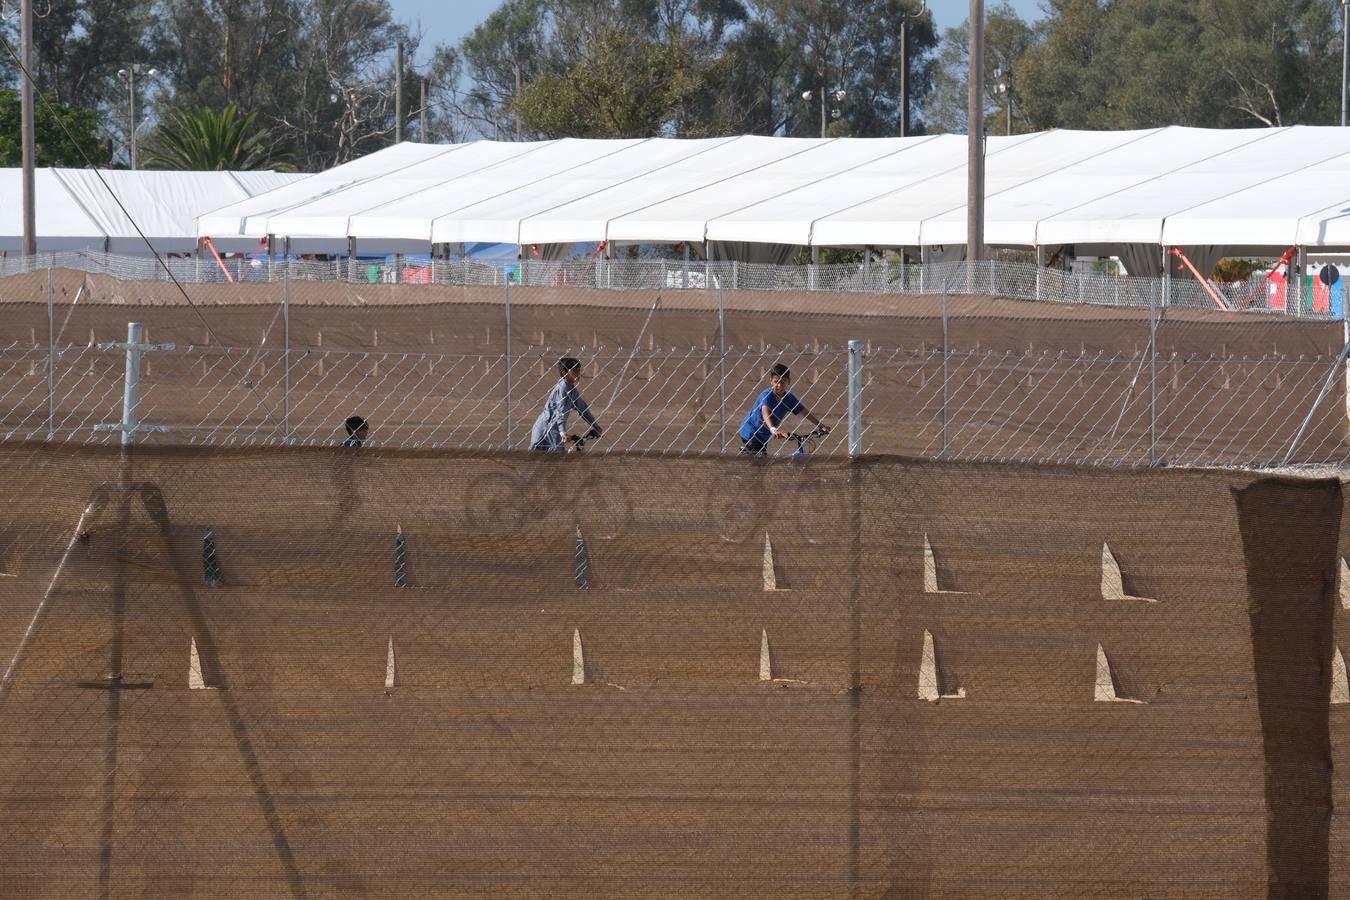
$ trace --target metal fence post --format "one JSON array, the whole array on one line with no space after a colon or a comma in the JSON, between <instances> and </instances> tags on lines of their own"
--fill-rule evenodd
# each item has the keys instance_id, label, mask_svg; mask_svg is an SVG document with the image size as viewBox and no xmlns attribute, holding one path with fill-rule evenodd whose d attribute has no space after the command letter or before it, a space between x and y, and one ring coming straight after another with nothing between
<instances>
[{"instance_id":1,"label":"metal fence post","mask_svg":"<svg viewBox=\"0 0 1350 900\"><path fill-rule=\"evenodd\" d=\"M864 342L859 340L849 340L848 345L848 451L850 456L856 456L861 453L862 439L862 371L864 348Z\"/></svg>"},{"instance_id":2,"label":"metal fence post","mask_svg":"<svg viewBox=\"0 0 1350 900\"><path fill-rule=\"evenodd\" d=\"M1150 310L1149 322L1150 328L1149 348L1150 352L1150 402L1149 433L1149 465L1156 465L1157 459L1156 451L1157 439L1157 371L1156 366L1158 353L1157 338L1157 329L1158 319L1157 306L1153 305Z\"/></svg>"},{"instance_id":3,"label":"metal fence post","mask_svg":"<svg viewBox=\"0 0 1350 900\"><path fill-rule=\"evenodd\" d=\"M513 418L512 406L512 336L510 294L511 290L510 279L504 279L505 349L505 395L506 449L512 449Z\"/></svg>"},{"instance_id":4,"label":"metal fence post","mask_svg":"<svg viewBox=\"0 0 1350 900\"><path fill-rule=\"evenodd\" d=\"M51 441L54 437L55 415L55 358L54 335L54 264L47 269L47 292L48 346L47 380L48 394L47 439Z\"/></svg>"},{"instance_id":5,"label":"metal fence post","mask_svg":"<svg viewBox=\"0 0 1350 900\"><path fill-rule=\"evenodd\" d=\"M942 367L942 392L941 425L942 453L944 459L949 453L948 433L949 409L949 361L950 353L949 330L949 296L944 287L941 311L942 317L943 352Z\"/></svg>"},{"instance_id":6,"label":"metal fence post","mask_svg":"<svg viewBox=\"0 0 1350 900\"><path fill-rule=\"evenodd\" d=\"M290 268L288 260L282 271L282 309L283 331L283 382L282 415L283 439L285 444L290 444L289 402L290 378L289 305ZM289 246L289 237L286 242Z\"/></svg>"},{"instance_id":7,"label":"metal fence post","mask_svg":"<svg viewBox=\"0 0 1350 900\"><path fill-rule=\"evenodd\" d=\"M143 327L141 323L130 322L128 328L126 354L121 443L123 447L129 447L134 443L135 431L137 426L136 409L138 401L139 369L143 338Z\"/></svg>"},{"instance_id":8,"label":"metal fence post","mask_svg":"<svg viewBox=\"0 0 1350 900\"><path fill-rule=\"evenodd\" d=\"M719 439L721 452L726 452L726 340L725 317L725 291L719 284L718 295L719 370L718 394L719 398Z\"/></svg>"}]
</instances>

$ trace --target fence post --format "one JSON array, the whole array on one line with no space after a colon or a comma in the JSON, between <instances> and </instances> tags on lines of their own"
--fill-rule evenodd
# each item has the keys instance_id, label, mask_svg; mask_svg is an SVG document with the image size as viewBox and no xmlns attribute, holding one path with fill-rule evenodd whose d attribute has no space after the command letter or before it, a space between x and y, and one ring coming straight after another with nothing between
<instances>
[{"instance_id":1,"label":"fence post","mask_svg":"<svg viewBox=\"0 0 1350 900\"><path fill-rule=\"evenodd\" d=\"M142 323L128 323L125 371L121 443L123 447L130 447L134 442L136 424L136 409L138 401L139 367L143 337L143 328Z\"/></svg>"},{"instance_id":2,"label":"fence post","mask_svg":"<svg viewBox=\"0 0 1350 900\"><path fill-rule=\"evenodd\" d=\"M859 455L861 451L862 437L862 371L864 348L864 342L859 340L849 340L848 345L848 452L851 457Z\"/></svg>"},{"instance_id":3,"label":"fence post","mask_svg":"<svg viewBox=\"0 0 1350 900\"><path fill-rule=\"evenodd\" d=\"M510 297L511 287L509 278L504 280L505 348L505 408L506 430L506 449L512 449L513 418L512 411L512 335Z\"/></svg>"},{"instance_id":4,"label":"fence post","mask_svg":"<svg viewBox=\"0 0 1350 900\"><path fill-rule=\"evenodd\" d=\"M942 317L943 350L942 371L942 392L941 425L942 452L943 458L947 457L949 451L948 436L949 406L949 359L950 353L949 330L949 295L944 286L941 311Z\"/></svg>"},{"instance_id":5,"label":"fence post","mask_svg":"<svg viewBox=\"0 0 1350 900\"><path fill-rule=\"evenodd\" d=\"M1149 462L1150 466L1156 465L1157 461L1156 449L1157 437L1157 410L1156 399L1157 373L1156 366L1158 353L1157 338L1158 308L1155 303L1150 309L1149 321L1150 329L1149 349L1150 353L1150 406L1149 429Z\"/></svg>"},{"instance_id":6,"label":"fence post","mask_svg":"<svg viewBox=\"0 0 1350 900\"><path fill-rule=\"evenodd\" d=\"M47 431L47 440L54 440L55 408L55 359L54 336L54 258L53 265L49 266L47 272L48 359L47 372L48 402Z\"/></svg>"},{"instance_id":7,"label":"fence post","mask_svg":"<svg viewBox=\"0 0 1350 900\"><path fill-rule=\"evenodd\" d=\"M173 350L175 345L171 343L161 344L143 344L144 330L140 323L128 322L128 338L126 342L106 342L97 344L99 350L123 350L126 354L122 422L118 423L101 423L94 426L96 432L116 431L121 433L121 445L124 450L131 449L137 432L166 432L171 430L166 426L140 424L137 420L140 357L144 350Z\"/></svg>"},{"instance_id":8,"label":"fence post","mask_svg":"<svg viewBox=\"0 0 1350 900\"><path fill-rule=\"evenodd\" d=\"M289 238L286 239L288 257L282 271L282 309L283 331L283 382L282 415L283 440L285 444L290 445L289 401L290 381L290 371L289 356L290 352L289 331L289 297L290 277L289 254Z\"/></svg>"},{"instance_id":9,"label":"fence post","mask_svg":"<svg viewBox=\"0 0 1350 900\"><path fill-rule=\"evenodd\" d=\"M719 381L718 385L719 401L719 440L721 452L726 453L726 391L725 387L726 370L725 292L719 283L718 296L719 370Z\"/></svg>"}]
</instances>

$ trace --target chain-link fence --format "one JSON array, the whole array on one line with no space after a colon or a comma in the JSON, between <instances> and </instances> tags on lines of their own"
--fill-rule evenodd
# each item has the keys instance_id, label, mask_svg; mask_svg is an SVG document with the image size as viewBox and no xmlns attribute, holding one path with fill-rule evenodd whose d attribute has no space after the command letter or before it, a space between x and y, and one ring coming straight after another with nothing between
<instances>
[{"instance_id":1,"label":"chain-link fence","mask_svg":"<svg viewBox=\"0 0 1350 900\"><path fill-rule=\"evenodd\" d=\"M452 287L500 287L559 288L627 291L728 291L893 294L985 294L1015 299L1089 305L1273 311L1294 316L1339 317L1339 288L1330 291L1307 275L1298 297L1286 302L1281 280L1270 281L1263 271L1237 283L1200 282L1182 277L1152 278L1066 270L998 259L905 265L869 254L864 261L846 264L775 265L725 261L584 258L555 261L533 259L489 262L466 258L453 260L396 256L371 259L340 257L325 260L257 256L156 258L72 251L28 257L0 257L0 277L38 273L53 268L128 281L176 281L181 284L276 285L284 281L321 282L355 285L438 285Z\"/></svg>"},{"instance_id":2,"label":"chain-link fence","mask_svg":"<svg viewBox=\"0 0 1350 900\"><path fill-rule=\"evenodd\" d=\"M1161 305L1161 297L1132 295L1118 306L1037 303L955 292L902 295L809 292L765 294L725 288L610 291L597 288L318 283L291 278L242 285L130 282L56 268L5 278L0 335L0 434L9 440L116 441L123 414L127 322L141 322L149 348L137 363L137 422L162 427L138 441L202 445L340 443L347 415L369 419L373 446L523 449L564 355L582 359L586 378L580 389L607 432L591 450L720 453L739 449L738 429L775 362L791 367L794 392L815 415L831 425L848 425L848 344L856 339L863 347L856 422L859 451L943 458L1071 462L1116 465L1210 465L1343 464L1350 460L1343 325L1325 318L1260 315ZM843 430L818 445L818 453L846 453Z\"/></svg>"}]
</instances>

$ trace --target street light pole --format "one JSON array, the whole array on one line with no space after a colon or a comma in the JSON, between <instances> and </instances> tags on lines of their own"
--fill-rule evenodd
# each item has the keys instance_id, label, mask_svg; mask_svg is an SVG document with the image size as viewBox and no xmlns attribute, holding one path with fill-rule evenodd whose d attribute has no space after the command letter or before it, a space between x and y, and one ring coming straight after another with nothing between
<instances>
[{"instance_id":1,"label":"street light pole","mask_svg":"<svg viewBox=\"0 0 1350 900\"><path fill-rule=\"evenodd\" d=\"M820 101L820 137L824 139L827 135L826 101L827 97L838 103L842 103L848 94L841 88L827 94L823 86L819 89ZM816 91L808 90L802 93L802 99L809 102L813 99ZM838 117L842 113L836 108L833 112L834 117Z\"/></svg>"},{"instance_id":2,"label":"street light pole","mask_svg":"<svg viewBox=\"0 0 1350 900\"><path fill-rule=\"evenodd\" d=\"M129 97L128 101L129 109L129 145L130 169L134 172L137 168L137 146L135 106L135 89L134 85L136 68L134 64L127 69L128 75L127 80Z\"/></svg>"},{"instance_id":3,"label":"street light pole","mask_svg":"<svg viewBox=\"0 0 1350 900\"><path fill-rule=\"evenodd\" d=\"M900 103L899 128L899 136L907 137L910 129L910 106L908 76L909 72L908 29L910 20L923 16L927 11L927 0L922 0L919 11L915 13L905 12L901 13L899 40L900 57L899 90Z\"/></svg>"},{"instance_id":4,"label":"street light pole","mask_svg":"<svg viewBox=\"0 0 1350 900\"><path fill-rule=\"evenodd\" d=\"M128 87L128 114L129 161L131 170L137 170L137 123L135 109L136 94L135 89L136 75L144 75L150 78L154 78L159 74L157 69L138 63L133 63L117 71L117 76L126 82Z\"/></svg>"}]
</instances>

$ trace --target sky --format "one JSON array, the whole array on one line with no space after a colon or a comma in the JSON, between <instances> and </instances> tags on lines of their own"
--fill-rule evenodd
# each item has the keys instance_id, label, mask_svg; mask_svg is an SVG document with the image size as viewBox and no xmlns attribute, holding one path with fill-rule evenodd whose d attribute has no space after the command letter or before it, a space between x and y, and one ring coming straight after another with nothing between
<instances>
[{"instance_id":1,"label":"sky","mask_svg":"<svg viewBox=\"0 0 1350 900\"><path fill-rule=\"evenodd\" d=\"M423 33L423 47L414 63L418 65L426 63L431 48L439 44L456 44L470 32L501 4L501 0L462 0L449 4L442 0L389 0L396 19L409 25ZM929 8L934 11L939 30L958 25L965 20L969 9L968 0L928 0ZM1013 7L1024 20L1033 21L1041 17L1040 0L1011 0ZM985 0L986 9L996 5L999 0Z\"/></svg>"}]
</instances>

